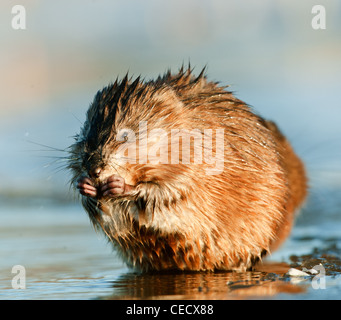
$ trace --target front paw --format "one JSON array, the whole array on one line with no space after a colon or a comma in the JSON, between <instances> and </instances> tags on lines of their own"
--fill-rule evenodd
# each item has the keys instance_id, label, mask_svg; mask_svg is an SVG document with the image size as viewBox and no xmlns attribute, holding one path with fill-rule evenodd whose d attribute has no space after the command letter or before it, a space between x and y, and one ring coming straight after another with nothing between
<instances>
[{"instance_id":1,"label":"front paw","mask_svg":"<svg viewBox=\"0 0 341 320\"><path fill-rule=\"evenodd\" d=\"M104 197L114 197L116 196L129 194L133 189L133 186L126 184L124 179L120 176L116 175L112 175L107 179L106 183L102 186L101 191Z\"/></svg>"},{"instance_id":2,"label":"front paw","mask_svg":"<svg viewBox=\"0 0 341 320\"><path fill-rule=\"evenodd\" d=\"M88 197L95 198L97 197L97 190L93 183L91 179L87 177L81 177L78 181L77 179L77 184L76 186L80 193L81 194Z\"/></svg>"}]
</instances>

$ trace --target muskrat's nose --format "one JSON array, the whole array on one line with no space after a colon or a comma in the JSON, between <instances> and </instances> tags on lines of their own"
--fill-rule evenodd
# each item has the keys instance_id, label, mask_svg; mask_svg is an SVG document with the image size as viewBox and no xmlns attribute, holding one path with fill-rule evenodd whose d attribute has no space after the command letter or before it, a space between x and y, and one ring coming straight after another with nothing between
<instances>
[{"instance_id":1,"label":"muskrat's nose","mask_svg":"<svg viewBox=\"0 0 341 320\"><path fill-rule=\"evenodd\" d=\"M101 168L97 167L90 169L89 172L90 177L94 178L98 178L101 172Z\"/></svg>"}]
</instances>

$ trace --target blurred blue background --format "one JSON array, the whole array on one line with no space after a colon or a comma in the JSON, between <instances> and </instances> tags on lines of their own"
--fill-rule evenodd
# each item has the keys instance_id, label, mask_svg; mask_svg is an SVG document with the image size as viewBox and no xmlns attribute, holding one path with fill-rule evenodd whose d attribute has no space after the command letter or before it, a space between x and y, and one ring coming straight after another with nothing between
<instances>
[{"instance_id":1,"label":"blurred blue background","mask_svg":"<svg viewBox=\"0 0 341 320\"><path fill-rule=\"evenodd\" d=\"M25 1L27 30L13 30L11 24L13 3L1 2L0 57L0 148L1 152L0 181L0 194L10 196L26 193L64 197L68 193L66 173L57 169L62 164L42 156L64 155L45 151L28 141L63 149L72 143L72 137L78 130L94 94L109 82L129 71L131 75L141 75L147 79L155 77L170 67L174 72L184 63L190 62L198 74L204 65L208 65L208 79L230 85L237 96L251 105L259 114L276 121L305 161L313 176L321 183L327 180L340 185L340 175L334 172L340 168L341 106L340 80L341 62L341 3L337 1L319 1L325 6L327 15L327 30L314 30L311 26L313 1L308 0L303 2L263 0L259 1L187 0L160 1L156 0L138 1L37 1Z\"/></svg>"}]
</instances>

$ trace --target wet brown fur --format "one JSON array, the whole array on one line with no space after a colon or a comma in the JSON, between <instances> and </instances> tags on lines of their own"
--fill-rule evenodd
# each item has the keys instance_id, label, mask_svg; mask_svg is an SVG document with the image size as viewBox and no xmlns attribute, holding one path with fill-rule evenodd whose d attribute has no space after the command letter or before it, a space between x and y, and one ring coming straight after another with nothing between
<instances>
[{"instance_id":1,"label":"wet brown fur","mask_svg":"<svg viewBox=\"0 0 341 320\"><path fill-rule=\"evenodd\" d=\"M207 81L203 72L195 78L190 69L182 69L175 76L168 72L154 81L142 82L139 77L133 82L126 77L98 92L88 111L87 120L71 150L69 166L73 173L73 182L94 167L101 167L103 175L95 182L99 186L108 175L118 173L136 188L130 194L109 198L82 198L83 205L94 225L103 230L127 264L142 271L181 270L207 271L222 270L248 270L270 250L276 248L289 234L296 210L300 207L306 195L306 179L304 167L288 142L275 125L254 114L248 106L216 83ZM211 129L224 128L224 170L221 174L208 175L206 170L213 166L208 164L182 163L176 164L127 164L120 166L108 160L120 144L115 138L120 128L130 128L137 134L139 121L147 121L149 130L160 127L168 132L172 129ZM141 154L146 151L138 149Z\"/></svg>"}]
</instances>

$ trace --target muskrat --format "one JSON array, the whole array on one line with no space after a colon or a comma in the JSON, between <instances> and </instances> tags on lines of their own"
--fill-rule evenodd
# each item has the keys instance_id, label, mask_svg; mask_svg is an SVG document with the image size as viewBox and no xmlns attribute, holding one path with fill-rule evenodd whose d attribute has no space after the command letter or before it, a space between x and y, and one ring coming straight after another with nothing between
<instances>
[{"instance_id":1,"label":"muskrat","mask_svg":"<svg viewBox=\"0 0 341 320\"><path fill-rule=\"evenodd\" d=\"M249 270L268 253L278 247L289 234L297 210L302 204L307 194L307 181L304 166L276 125L255 114L249 106L217 83L208 81L204 69L198 76L194 76L192 69L182 67L176 75L169 71L155 80L147 81L128 79L128 75L99 91L88 109L86 121L70 149L69 167L73 174L71 181L82 196L82 203L95 227L102 230L127 264L143 272L171 270L196 271L235 270L240 271ZM189 143L185 141L185 133L189 134Z\"/></svg>"}]
</instances>

